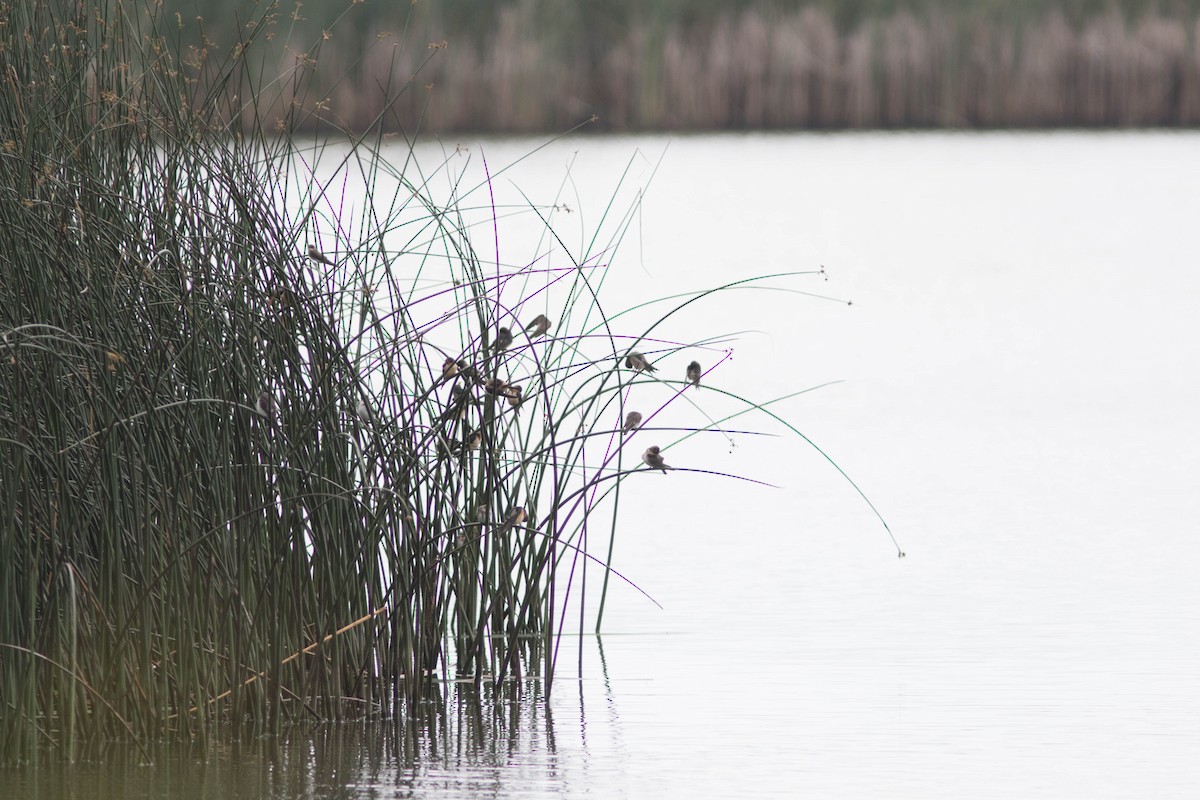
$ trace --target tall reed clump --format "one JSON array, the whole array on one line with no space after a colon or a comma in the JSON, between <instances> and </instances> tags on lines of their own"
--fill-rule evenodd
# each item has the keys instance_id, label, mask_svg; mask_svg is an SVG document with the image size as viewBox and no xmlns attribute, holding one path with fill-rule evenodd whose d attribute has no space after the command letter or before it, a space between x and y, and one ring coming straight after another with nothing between
<instances>
[{"instance_id":1,"label":"tall reed clump","mask_svg":"<svg viewBox=\"0 0 1200 800\"><path fill-rule=\"evenodd\" d=\"M496 237L502 214L486 206L487 227L471 229L458 185L444 204L435 201L411 147L385 159L380 126L343 144L302 143L292 135L313 114L334 118L325 100L305 93L314 53L299 54L286 81L261 85L256 48L277 28L270 9L244 26L236 48L182 45L177 21L116 0L36 0L3 6L0 126L0 761L33 760L47 744L76 759L118 737L141 744L176 735L206 744L222 722L274 731L293 718L398 717L439 686L438 674L501 687L506 678L539 670L549 692L554 670L553 649L580 563L597 559L585 546L589 516L642 461L627 457L624 399L632 382L656 379L628 355L650 332L618 333L597 292L629 218L618 218L610 238L573 257L560 245L533 265L508 265L482 253ZM551 210L529 207L554 242ZM412 84L403 80L384 94L402 98Z\"/></svg>"}]
</instances>

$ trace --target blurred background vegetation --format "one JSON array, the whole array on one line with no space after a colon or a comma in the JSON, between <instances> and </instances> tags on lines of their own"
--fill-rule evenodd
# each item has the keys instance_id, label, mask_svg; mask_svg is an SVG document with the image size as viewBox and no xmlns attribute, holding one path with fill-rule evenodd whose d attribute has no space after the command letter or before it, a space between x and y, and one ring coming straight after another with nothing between
<instances>
[{"instance_id":1,"label":"blurred background vegetation","mask_svg":"<svg viewBox=\"0 0 1200 800\"><path fill-rule=\"evenodd\" d=\"M293 101L333 126L364 130L379 118L386 129L439 134L460 131L509 133L557 131L594 117L596 130L673 130L976 127L1190 126L1200 122L1200 60L1196 46L1200 0L589 0L310 0L300 3L278 2L270 36L282 42L277 62L264 65L264 80L287 75L301 62L316 70L315 91ZM162 0L179 18L181 38L213 58L246 33L237 27L265 5L261 0ZM402 100L384 109L383 96L411 82Z\"/></svg>"}]
</instances>

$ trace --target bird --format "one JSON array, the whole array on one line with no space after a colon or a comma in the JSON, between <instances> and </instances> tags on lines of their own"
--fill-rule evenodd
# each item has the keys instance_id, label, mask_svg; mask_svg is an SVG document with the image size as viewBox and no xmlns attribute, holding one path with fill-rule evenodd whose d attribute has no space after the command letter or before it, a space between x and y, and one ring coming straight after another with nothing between
<instances>
[{"instance_id":1,"label":"bird","mask_svg":"<svg viewBox=\"0 0 1200 800\"><path fill-rule=\"evenodd\" d=\"M442 377L444 381L455 376L458 372L458 363L451 357L447 357L444 361L442 368Z\"/></svg>"},{"instance_id":2,"label":"bird","mask_svg":"<svg viewBox=\"0 0 1200 800\"><path fill-rule=\"evenodd\" d=\"M523 402L522 387L518 385L513 385L508 387L504 394L512 408L518 409Z\"/></svg>"},{"instance_id":3,"label":"bird","mask_svg":"<svg viewBox=\"0 0 1200 800\"><path fill-rule=\"evenodd\" d=\"M269 392L263 391L259 396L256 403L255 410L258 415L269 420L273 420L275 411L273 398Z\"/></svg>"},{"instance_id":4,"label":"bird","mask_svg":"<svg viewBox=\"0 0 1200 800\"><path fill-rule=\"evenodd\" d=\"M507 515L504 521L501 532L505 531L525 522L527 518L525 507L517 506Z\"/></svg>"},{"instance_id":5,"label":"bird","mask_svg":"<svg viewBox=\"0 0 1200 800\"><path fill-rule=\"evenodd\" d=\"M477 369L465 360L460 360L456 362L457 370L457 374L462 376L464 380L475 383L480 383L480 377Z\"/></svg>"},{"instance_id":6,"label":"bird","mask_svg":"<svg viewBox=\"0 0 1200 800\"><path fill-rule=\"evenodd\" d=\"M661 456L660 447L656 445L648 448L643 454L642 459L645 464L653 469L661 469L665 475L668 470L673 470L674 468L666 464Z\"/></svg>"},{"instance_id":7,"label":"bird","mask_svg":"<svg viewBox=\"0 0 1200 800\"><path fill-rule=\"evenodd\" d=\"M505 396L509 389L508 384L503 380L496 378L490 378L484 382L483 387L486 393L494 395L498 395Z\"/></svg>"},{"instance_id":8,"label":"bird","mask_svg":"<svg viewBox=\"0 0 1200 800\"><path fill-rule=\"evenodd\" d=\"M472 433L467 442L467 450L473 450L478 449L482 441L482 430L478 429Z\"/></svg>"},{"instance_id":9,"label":"bird","mask_svg":"<svg viewBox=\"0 0 1200 800\"><path fill-rule=\"evenodd\" d=\"M525 331L531 339L544 335L548 331L551 326L551 322L547 316L543 314L539 314L525 327Z\"/></svg>"},{"instance_id":10,"label":"bird","mask_svg":"<svg viewBox=\"0 0 1200 800\"><path fill-rule=\"evenodd\" d=\"M335 262L330 259L319 250L315 245L309 244L307 248L307 255L312 260L327 265L334 266Z\"/></svg>"},{"instance_id":11,"label":"bird","mask_svg":"<svg viewBox=\"0 0 1200 800\"><path fill-rule=\"evenodd\" d=\"M496 352L500 352L508 348L513 343L513 338L510 330L506 327L499 327L496 339L493 346Z\"/></svg>"},{"instance_id":12,"label":"bird","mask_svg":"<svg viewBox=\"0 0 1200 800\"><path fill-rule=\"evenodd\" d=\"M643 418L642 414L636 411L630 411L626 417L623 426L622 431L626 433L633 431L640 425Z\"/></svg>"},{"instance_id":13,"label":"bird","mask_svg":"<svg viewBox=\"0 0 1200 800\"><path fill-rule=\"evenodd\" d=\"M625 360L625 366L636 371L656 371L657 368L647 361L641 353L635 351L631 351Z\"/></svg>"},{"instance_id":14,"label":"bird","mask_svg":"<svg viewBox=\"0 0 1200 800\"><path fill-rule=\"evenodd\" d=\"M699 388L702 370L699 362L693 360L688 366L686 373L687 379L691 382L694 387Z\"/></svg>"},{"instance_id":15,"label":"bird","mask_svg":"<svg viewBox=\"0 0 1200 800\"><path fill-rule=\"evenodd\" d=\"M358 417L362 422L367 423L371 421L370 409L364 400L360 400L356 408L356 413Z\"/></svg>"},{"instance_id":16,"label":"bird","mask_svg":"<svg viewBox=\"0 0 1200 800\"><path fill-rule=\"evenodd\" d=\"M479 400L464 386L456 384L451 387L449 405L462 412L460 418L465 412L468 406L479 406Z\"/></svg>"},{"instance_id":17,"label":"bird","mask_svg":"<svg viewBox=\"0 0 1200 800\"><path fill-rule=\"evenodd\" d=\"M465 419L468 408L474 400L465 389L456 384L452 388L449 400L440 418L443 420L458 419Z\"/></svg>"}]
</instances>

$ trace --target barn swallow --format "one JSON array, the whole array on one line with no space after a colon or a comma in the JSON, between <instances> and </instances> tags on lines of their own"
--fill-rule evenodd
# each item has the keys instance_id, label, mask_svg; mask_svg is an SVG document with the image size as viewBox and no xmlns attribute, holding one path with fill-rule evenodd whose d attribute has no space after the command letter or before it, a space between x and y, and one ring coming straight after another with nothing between
<instances>
[{"instance_id":1,"label":"barn swallow","mask_svg":"<svg viewBox=\"0 0 1200 800\"><path fill-rule=\"evenodd\" d=\"M356 414L361 421L365 423L370 423L371 419L370 409L364 400L360 400L356 409Z\"/></svg>"},{"instance_id":2,"label":"barn swallow","mask_svg":"<svg viewBox=\"0 0 1200 800\"><path fill-rule=\"evenodd\" d=\"M275 413L275 406L273 398L267 391L262 391L259 396L256 403L255 410L258 415L269 420L273 420Z\"/></svg>"},{"instance_id":3,"label":"barn swallow","mask_svg":"<svg viewBox=\"0 0 1200 800\"><path fill-rule=\"evenodd\" d=\"M475 516L476 522L483 524L488 522L489 516L489 505L485 503L477 506L475 510Z\"/></svg>"},{"instance_id":4,"label":"barn swallow","mask_svg":"<svg viewBox=\"0 0 1200 800\"><path fill-rule=\"evenodd\" d=\"M634 430L640 425L643 418L642 414L636 411L630 411L626 416L622 430L623 432L628 433Z\"/></svg>"},{"instance_id":5,"label":"barn swallow","mask_svg":"<svg viewBox=\"0 0 1200 800\"><path fill-rule=\"evenodd\" d=\"M518 409L523 402L522 387L518 385L508 386L504 394L512 408Z\"/></svg>"},{"instance_id":6,"label":"barn swallow","mask_svg":"<svg viewBox=\"0 0 1200 800\"><path fill-rule=\"evenodd\" d=\"M508 348L513 343L513 338L510 330L506 327L500 327L498 331L493 347L496 352L500 352Z\"/></svg>"},{"instance_id":7,"label":"barn swallow","mask_svg":"<svg viewBox=\"0 0 1200 800\"><path fill-rule=\"evenodd\" d=\"M646 465L653 469L661 469L665 475L668 470L675 469L665 463L661 455L659 446L651 446L643 454L642 459Z\"/></svg>"},{"instance_id":8,"label":"barn swallow","mask_svg":"<svg viewBox=\"0 0 1200 800\"><path fill-rule=\"evenodd\" d=\"M307 248L307 254L310 259L316 262L331 266L336 266L335 262L330 259L318 249L315 245L309 244Z\"/></svg>"},{"instance_id":9,"label":"barn swallow","mask_svg":"<svg viewBox=\"0 0 1200 800\"><path fill-rule=\"evenodd\" d=\"M508 391L508 384L503 380L495 378L491 378L484 382L483 387L488 394L505 396Z\"/></svg>"},{"instance_id":10,"label":"barn swallow","mask_svg":"<svg viewBox=\"0 0 1200 800\"><path fill-rule=\"evenodd\" d=\"M691 382L694 387L699 388L702 370L699 362L693 360L688 366L686 373L687 379Z\"/></svg>"},{"instance_id":11,"label":"barn swallow","mask_svg":"<svg viewBox=\"0 0 1200 800\"><path fill-rule=\"evenodd\" d=\"M452 405L460 406L464 410L469 405L479 406L479 400L463 385L456 384L452 386L450 394L450 401Z\"/></svg>"},{"instance_id":12,"label":"barn swallow","mask_svg":"<svg viewBox=\"0 0 1200 800\"><path fill-rule=\"evenodd\" d=\"M479 383L479 374L475 367L469 364L464 360L460 360L456 362L457 372L460 375L466 380Z\"/></svg>"},{"instance_id":13,"label":"barn swallow","mask_svg":"<svg viewBox=\"0 0 1200 800\"><path fill-rule=\"evenodd\" d=\"M444 420L455 419L465 419L468 407L472 405L478 405L478 400L463 386L456 384L451 387L449 402L441 417Z\"/></svg>"},{"instance_id":14,"label":"barn swallow","mask_svg":"<svg viewBox=\"0 0 1200 800\"><path fill-rule=\"evenodd\" d=\"M657 368L647 361L643 355L635 351L631 351L625 360L625 366L636 371L656 371Z\"/></svg>"},{"instance_id":15,"label":"barn swallow","mask_svg":"<svg viewBox=\"0 0 1200 800\"><path fill-rule=\"evenodd\" d=\"M526 326L525 331L531 340L532 339L543 335L548 331L551 326L551 322L547 316L543 314L539 314Z\"/></svg>"},{"instance_id":16,"label":"barn swallow","mask_svg":"<svg viewBox=\"0 0 1200 800\"><path fill-rule=\"evenodd\" d=\"M444 360L442 368L442 379L447 380L455 376L458 372L458 365L454 358L448 357Z\"/></svg>"},{"instance_id":17,"label":"barn swallow","mask_svg":"<svg viewBox=\"0 0 1200 800\"><path fill-rule=\"evenodd\" d=\"M524 507L517 506L507 515L499 532L504 532L516 526L524 523L527 519L527 515Z\"/></svg>"},{"instance_id":18,"label":"barn swallow","mask_svg":"<svg viewBox=\"0 0 1200 800\"><path fill-rule=\"evenodd\" d=\"M477 428L472 434L468 440L467 445L467 450L474 450L480 447L482 440L482 431Z\"/></svg>"}]
</instances>

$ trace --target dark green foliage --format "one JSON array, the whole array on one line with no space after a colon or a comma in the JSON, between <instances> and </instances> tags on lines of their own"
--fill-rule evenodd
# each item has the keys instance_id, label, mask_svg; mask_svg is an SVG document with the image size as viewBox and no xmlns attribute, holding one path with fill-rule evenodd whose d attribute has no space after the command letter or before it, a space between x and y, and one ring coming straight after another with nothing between
<instances>
[{"instance_id":1,"label":"dark green foliage","mask_svg":"<svg viewBox=\"0 0 1200 800\"><path fill-rule=\"evenodd\" d=\"M381 114L362 138L301 142L299 128L337 124L322 95L309 92L319 44L296 54L284 81L263 67L280 56L262 46L285 24L271 7L241 24L236 46L220 48L174 16L124 2L33 0L0 9L0 361L0 761L31 760L47 745L72 758L92 756L117 737L140 747L168 736L207 742L224 723L276 731L289 719L401 718L417 703L448 689L438 677L501 688L509 678L536 672L550 692L565 609L589 562L588 525L611 549L620 480L642 462L625 454L624 401L632 384L665 379L618 368L628 351L677 311L712 293L685 297L647 330L617 333L596 292L633 214L606 210L607 233L573 256L560 244L556 265L484 266L474 241L492 242L499 222L472 233L461 186L450 203L437 204L410 146L385 159ZM403 80L382 87L384 114L419 90ZM526 208L554 239L548 209ZM761 407L728 394L742 409L778 419ZM550 327L525 331L539 313L548 313ZM551 309L543 291L552 285L564 302ZM682 348L659 340L656 359ZM502 327L513 333L505 347L495 342ZM706 381L705 396L725 394Z\"/></svg>"}]
</instances>

